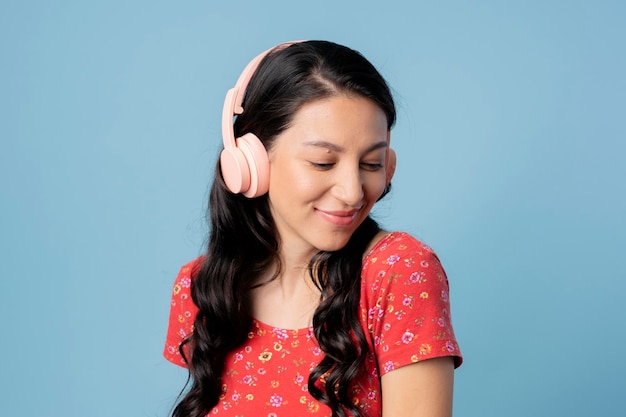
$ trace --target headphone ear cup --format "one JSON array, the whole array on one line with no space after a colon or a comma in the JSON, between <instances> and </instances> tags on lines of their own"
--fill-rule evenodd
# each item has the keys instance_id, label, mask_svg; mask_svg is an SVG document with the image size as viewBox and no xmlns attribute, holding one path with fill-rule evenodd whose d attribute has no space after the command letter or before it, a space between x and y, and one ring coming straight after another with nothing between
<instances>
[{"instance_id":1,"label":"headphone ear cup","mask_svg":"<svg viewBox=\"0 0 626 417\"><path fill-rule=\"evenodd\" d=\"M250 184L250 172L246 158L240 149L236 147L223 148L220 157L220 165L223 179L227 187L231 192L236 194L248 189Z\"/></svg>"},{"instance_id":2,"label":"headphone ear cup","mask_svg":"<svg viewBox=\"0 0 626 417\"><path fill-rule=\"evenodd\" d=\"M390 148L388 148L387 153L388 151L388 155L385 168L386 172L386 185L389 185L395 172L397 159L396 158L396 154L394 150Z\"/></svg>"},{"instance_id":3,"label":"headphone ear cup","mask_svg":"<svg viewBox=\"0 0 626 417\"><path fill-rule=\"evenodd\" d=\"M242 190L243 195L249 198L258 197L268 192L269 188L270 167L268 154L261 141L253 133L247 133L236 140L237 147L245 157L249 171L249 176L250 180L247 189Z\"/></svg>"}]
</instances>

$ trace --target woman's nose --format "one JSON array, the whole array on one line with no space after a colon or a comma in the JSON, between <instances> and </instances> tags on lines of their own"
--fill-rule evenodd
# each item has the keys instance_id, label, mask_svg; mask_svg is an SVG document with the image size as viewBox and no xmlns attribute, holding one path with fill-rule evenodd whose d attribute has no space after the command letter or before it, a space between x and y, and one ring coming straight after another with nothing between
<instances>
[{"instance_id":1,"label":"woman's nose","mask_svg":"<svg viewBox=\"0 0 626 417\"><path fill-rule=\"evenodd\" d=\"M363 184L359 167L355 168L351 167L347 169L338 170L335 179L335 184L333 188L334 196L345 203L346 205L353 206L357 206L362 202L364 195Z\"/></svg>"}]
</instances>

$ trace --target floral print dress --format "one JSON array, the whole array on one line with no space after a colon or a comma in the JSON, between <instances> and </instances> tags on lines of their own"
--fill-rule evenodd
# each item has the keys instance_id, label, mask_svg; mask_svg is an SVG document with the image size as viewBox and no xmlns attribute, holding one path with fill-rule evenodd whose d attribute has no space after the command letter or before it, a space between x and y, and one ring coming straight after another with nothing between
<instances>
[{"instance_id":1,"label":"floral print dress","mask_svg":"<svg viewBox=\"0 0 626 417\"><path fill-rule=\"evenodd\" d=\"M380 376L400 367L431 358L446 356L454 357L456 367L463 361L455 338L450 317L449 290L447 278L438 258L430 248L406 233L394 232L383 237L369 252L364 259L362 271L360 314L361 323L368 338L371 353L366 360L362 376L355 381L352 388L353 403L359 406L365 416L376 417L382 413ZM254 320L246 343L227 356L223 383L223 391L218 403L209 415L247 417L331 416L330 409L316 400L308 393L307 384L310 371L322 359L323 355L310 328L292 330L276 328ZM186 366L177 348L183 339L193 331L193 322L198 309L191 299L190 287L192 278L203 259L199 258L182 267L174 285L164 356L170 361L181 366Z\"/></svg>"}]
</instances>

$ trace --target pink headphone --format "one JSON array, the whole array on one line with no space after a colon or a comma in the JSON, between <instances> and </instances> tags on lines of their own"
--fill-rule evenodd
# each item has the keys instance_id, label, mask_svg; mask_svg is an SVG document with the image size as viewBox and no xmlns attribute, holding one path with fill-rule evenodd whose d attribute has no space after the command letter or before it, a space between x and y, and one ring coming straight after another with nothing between
<instances>
[{"instance_id":1,"label":"pink headphone","mask_svg":"<svg viewBox=\"0 0 626 417\"><path fill-rule=\"evenodd\" d=\"M234 87L227 91L224 103L222 117L222 132L224 148L221 153L220 160L222 176L227 187L231 192L236 194L240 193L249 198L258 197L268 192L269 186L270 171L268 154L260 140L252 133L247 133L236 139L234 135L233 117L244 112L242 105L247 85L262 59L270 52L280 50L300 41L293 41L278 45L263 52L250 61L239 77ZM392 149L388 147L386 165L387 186L389 184L395 170L396 162L396 155ZM388 144L391 138L388 134Z\"/></svg>"}]
</instances>

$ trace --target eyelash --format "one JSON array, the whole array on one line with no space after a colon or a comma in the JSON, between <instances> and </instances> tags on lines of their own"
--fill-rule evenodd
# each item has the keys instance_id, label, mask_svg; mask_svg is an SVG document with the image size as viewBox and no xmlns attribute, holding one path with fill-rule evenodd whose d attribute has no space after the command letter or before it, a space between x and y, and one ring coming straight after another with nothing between
<instances>
[{"instance_id":1,"label":"eyelash","mask_svg":"<svg viewBox=\"0 0 626 417\"><path fill-rule=\"evenodd\" d=\"M361 163L361 165L365 170L374 172L379 170L383 168L383 165L379 163ZM319 163L311 162L312 166L320 170L330 170L334 165L334 163Z\"/></svg>"},{"instance_id":2,"label":"eyelash","mask_svg":"<svg viewBox=\"0 0 626 417\"><path fill-rule=\"evenodd\" d=\"M329 163L319 163L311 162L311 165L315 168L322 170L329 170L335 164Z\"/></svg>"}]
</instances>

